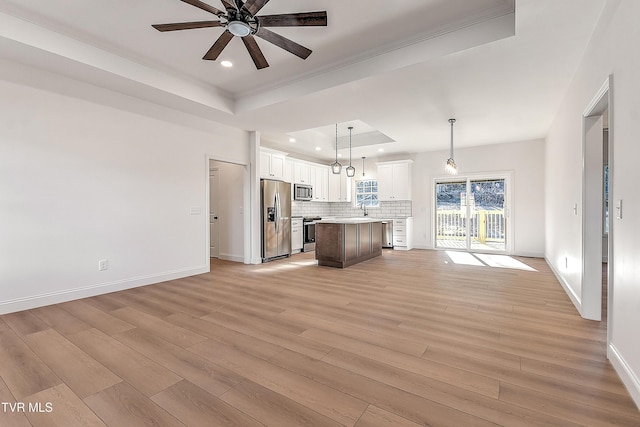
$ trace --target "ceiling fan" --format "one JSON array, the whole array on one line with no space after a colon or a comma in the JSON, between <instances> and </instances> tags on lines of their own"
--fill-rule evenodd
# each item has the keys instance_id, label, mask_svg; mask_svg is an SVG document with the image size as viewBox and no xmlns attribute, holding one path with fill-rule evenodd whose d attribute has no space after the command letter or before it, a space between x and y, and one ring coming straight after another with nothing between
<instances>
[{"instance_id":1,"label":"ceiling fan","mask_svg":"<svg viewBox=\"0 0 640 427\"><path fill-rule=\"evenodd\" d=\"M267 61L253 36L261 38L303 59L307 58L313 51L289 39L267 29L266 27L327 26L327 11L255 16L270 0L220 0L226 11L222 11L199 0L179 0L217 16L220 20L161 24L151 25L160 32L213 27L225 27L226 29L204 56L203 60L216 60L221 53L234 36L241 38L251 57L257 69L262 69L269 66Z\"/></svg>"}]
</instances>

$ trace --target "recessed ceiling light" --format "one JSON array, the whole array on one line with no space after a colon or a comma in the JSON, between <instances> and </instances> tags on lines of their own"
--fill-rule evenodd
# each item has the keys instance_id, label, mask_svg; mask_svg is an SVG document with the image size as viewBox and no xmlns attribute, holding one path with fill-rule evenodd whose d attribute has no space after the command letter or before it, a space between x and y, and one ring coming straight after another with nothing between
<instances>
[{"instance_id":1,"label":"recessed ceiling light","mask_svg":"<svg viewBox=\"0 0 640 427\"><path fill-rule=\"evenodd\" d=\"M379 147L378 152L384 152L384 148L380 148Z\"/></svg>"},{"instance_id":2,"label":"recessed ceiling light","mask_svg":"<svg viewBox=\"0 0 640 427\"><path fill-rule=\"evenodd\" d=\"M295 138L291 138L290 137L289 142L294 143L296 142L296 139Z\"/></svg>"},{"instance_id":3,"label":"recessed ceiling light","mask_svg":"<svg viewBox=\"0 0 640 427\"><path fill-rule=\"evenodd\" d=\"M316 151L321 151L322 149L322 148L318 146L316 147L315 148Z\"/></svg>"},{"instance_id":4,"label":"recessed ceiling light","mask_svg":"<svg viewBox=\"0 0 640 427\"><path fill-rule=\"evenodd\" d=\"M233 64L231 61L225 60L221 62L221 65L226 68L230 68L234 65Z\"/></svg>"}]
</instances>

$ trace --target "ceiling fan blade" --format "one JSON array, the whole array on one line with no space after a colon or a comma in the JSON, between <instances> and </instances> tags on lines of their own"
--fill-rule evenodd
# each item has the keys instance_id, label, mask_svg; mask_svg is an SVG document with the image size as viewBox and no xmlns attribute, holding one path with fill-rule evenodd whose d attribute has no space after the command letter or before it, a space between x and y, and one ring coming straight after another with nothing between
<instances>
[{"instance_id":1,"label":"ceiling fan blade","mask_svg":"<svg viewBox=\"0 0 640 427\"><path fill-rule=\"evenodd\" d=\"M327 26L327 11L320 11L318 12L292 13L293 14L266 15L257 17L258 20L261 26L268 27L279 27L302 26Z\"/></svg>"},{"instance_id":2,"label":"ceiling fan blade","mask_svg":"<svg viewBox=\"0 0 640 427\"><path fill-rule=\"evenodd\" d=\"M186 3L218 16L225 15L225 12L222 11L199 0L180 0Z\"/></svg>"},{"instance_id":3,"label":"ceiling fan blade","mask_svg":"<svg viewBox=\"0 0 640 427\"><path fill-rule=\"evenodd\" d=\"M247 0L243 6L242 5L242 9L250 14L250 15L255 16L255 14L259 12L266 4L270 0Z\"/></svg>"},{"instance_id":4,"label":"ceiling fan blade","mask_svg":"<svg viewBox=\"0 0 640 427\"><path fill-rule=\"evenodd\" d=\"M226 10L233 9L231 10L235 10L237 9L234 0L221 0Z\"/></svg>"},{"instance_id":5,"label":"ceiling fan blade","mask_svg":"<svg viewBox=\"0 0 640 427\"><path fill-rule=\"evenodd\" d=\"M260 27L256 35L257 36L303 59L306 59L313 51L291 40L264 28Z\"/></svg>"},{"instance_id":6,"label":"ceiling fan blade","mask_svg":"<svg viewBox=\"0 0 640 427\"><path fill-rule=\"evenodd\" d=\"M220 27L221 23L218 21L200 21L196 22L171 23L167 24L156 24L151 26L160 32L183 30L203 28L214 27Z\"/></svg>"},{"instance_id":7,"label":"ceiling fan blade","mask_svg":"<svg viewBox=\"0 0 640 427\"><path fill-rule=\"evenodd\" d=\"M216 60L220 54L228 44L234 36L227 29L218 39L212 46L202 59L207 60Z\"/></svg>"},{"instance_id":8,"label":"ceiling fan blade","mask_svg":"<svg viewBox=\"0 0 640 427\"><path fill-rule=\"evenodd\" d=\"M270 66L267 61L253 36L249 35L241 38L250 55L257 69L262 69Z\"/></svg>"}]
</instances>

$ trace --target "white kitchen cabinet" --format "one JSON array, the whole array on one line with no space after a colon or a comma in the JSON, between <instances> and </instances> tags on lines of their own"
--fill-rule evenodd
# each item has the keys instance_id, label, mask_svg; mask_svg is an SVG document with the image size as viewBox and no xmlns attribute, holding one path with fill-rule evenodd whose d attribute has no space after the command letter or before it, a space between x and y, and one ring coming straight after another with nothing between
<instances>
[{"instance_id":1,"label":"white kitchen cabinet","mask_svg":"<svg viewBox=\"0 0 640 427\"><path fill-rule=\"evenodd\" d=\"M294 183L299 184L303 184L310 185L310 166L307 162L297 161L294 164Z\"/></svg>"},{"instance_id":2,"label":"white kitchen cabinet","mask_svg":"<svg viewBox=\"0 0 640 427\"><path fill-rule=\"evenodd\" d=\"M328 198L328 185L329 187L328 179L329 179L328 175L329 171L328 167L324 165L311 165L310 176L311 180L311 184L313 187L313 200L316 201L325 202L329 201Z\"/></svg>"},{"instance_id":3,"label":"white kitchen cabinet","mask_svg":"<svg viewBox=\"0 0 640 427\"><path fill-rule=\"evenodd\" d=\"M340 174L334 174L328 169L328 200L331 202L351 202L351 185L352 179L347 177L344 171Z\"/></svg>"},{"instance_id":4,"label":"white kitchen cabinet","mask_svg":"<svg viewBox=\"0 0 640 427\"><path fill-rule=\"evenodd\" d=\"M280 180L285 180L285 161L286 155L282 153L261 149L260 154L260 174L261 178Z\"/></svg>"},{"instance_id":5,"label":"white kitchen cabinet","mask_svg":"<svg viewBox=\"0 0 640 427\"><path fill-rule=\"evenodd\" d=\"M393 242L395 250L410 250L413 248L412 243L412 235L413 217L408 217L406 218L393 218Z\"/></svg>"},{"instance_id":6,"label":"white kitchen cabinet","mask_svg":"<svg viewBox=\"0 0 640 427\"><path fill-rule=\"evenodd\" d=\"M291 224L291 245L292 253L298 253L302 251L303 245L303 222L302 218L293 218Z\"/></svg>"},{"instance_id":7,"label":"white kitchen cabinet","mask_svg":"<svg viewBox=\"0 0 640 427\"><path fill-rule=\"evenodd\" d=\"M378 181L378 197L380 201L388 201L411 200L411 166L412 160L405 161L383 162L377 163Z\"/></svg>"}]
</instances>

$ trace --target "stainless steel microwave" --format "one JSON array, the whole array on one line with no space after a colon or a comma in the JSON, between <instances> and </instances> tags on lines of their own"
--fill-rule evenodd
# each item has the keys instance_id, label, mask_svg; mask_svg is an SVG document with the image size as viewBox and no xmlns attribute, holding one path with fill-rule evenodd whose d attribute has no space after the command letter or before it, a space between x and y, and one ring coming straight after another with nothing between
<instances>
[{"instance_id":1,"label":"stainless steel microwave","mask_svg":"<svg viewBox=\"0 0 640 427\"><path fill-rule=\"evenodd\" d=\"M310 185L298 184L294 184L294 200L301 201L309 201L313 200L313 187Z\"/></svg>"}]
</instances>

